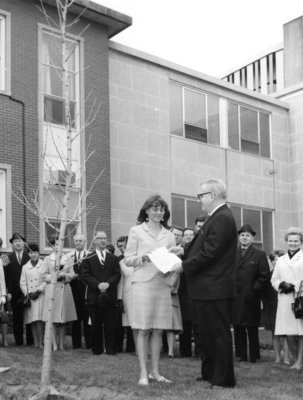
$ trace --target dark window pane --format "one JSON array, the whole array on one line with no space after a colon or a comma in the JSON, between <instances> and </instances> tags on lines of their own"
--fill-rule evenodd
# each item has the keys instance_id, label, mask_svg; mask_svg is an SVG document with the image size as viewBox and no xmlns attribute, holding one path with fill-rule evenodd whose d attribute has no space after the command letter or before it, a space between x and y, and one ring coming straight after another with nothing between
<instances>
[{"instance_id":1,"label":"dark window pane","mask_svg":"<svg viewBox=\"0 0 303 400\"><path fill-rule=\"evenodd\" d=\"M185 226L185 200L182 198L172 196L172 225L184 228Z\"/></svg>"},{"instance_id":2,"label":"dark window pane","mask_svg":"<svg viewBox=\"0 0 303 400\"><path fill-rule=\"evenodd\" d=\"M220 143L220 139L219 118L219 98L214 96L209 95L207 96L208 106L208 143L219 145Z\"/></svg>"},{"instance_id":3,"label":"dark window pane","mask_svg":"<svg viewBox=\"0 0 303 400\"><path fill-rule=\"evenodd\" d=\"M184 123L186 124L206 130L206 122L205 99L205 95L194 91L185 89L184 91L185 119Z\"/></svg>"},{"instance_id":4,"label":"dark window pane","mask_svg":"<svg viewBox=\"0 0 303 400\"><path fill-rule=\"evenodd\" d=\"M64 107L64 102L60 100L58 100L51 98L44 97L44 121L50 123L61 125L65 124L64 123L64 116L65 112ZM70 103L70 115L72 123L72 126L74 129L75 125L75 103L71 102Z\"/></svg>"},{"instance_id":5,"label":"dark window pane","mask_svg":"<svg viewBox=\"0 0 303 400\"><path fill-rule=\"evenodd\" d=\"M258 135L258 113L255 111L242 107L240 107L240 118L241 134L241 138L245 139L249 141L257 143L259 142Z\"/></svg>"},{"instance_id":6,"label":"dark window pane","mask_svg":"<svg viewBox=\"0 0 303 400\"><path fill-rule=\"evenodd\" d=\"M248 153L255 154L259 155L259 144L257 143L252 142L247 140L241 139L241 148L242 152L244 152Z\"/></svg>"},{"instance_id":7,"label":"dark window pane","mask_svg":"<svg viewBox=\"0 0 303 400\"><path fill-rule=\"evenodd\" d=\"M235 103L228 102L228 137L229 145L232 149L239 150L239 130L238 111L238 105L234 104Z\"/></svg>"},{"instance_id":8,"label":"dark window pane","mask_svg":"<svg viewBox=\"0 0 303 400\"><path fill-rule=\"evenodd\" d=\"M170 85L170 133L175 135L182 136L183 136L183 117L182 94L182 87L175 85Z\"/></svg>"},{"instance_id":9,"label":"dark window pane","mask_svg":"<svg viewBox=\"0 0 303 400\"><path fill-rule=\"evenodd\" d=\"M261 156L268 157L270 157L270 130L269 119L269 115L261 112L259 114L260 128L260 132L261 152Z\"/></svg>"},{"instance_id":10,"label":"dark window pane","mask_svg":"<svg viewBox=\"0 0 303 400\"><path fill-rule=\"evenodd\" d=\"M256 210L248 209L243 208L243 224L249 224L256 233L254 240L259 242L262 240L261 237L261 226L260 215L260 211Z\"/></svg>"},{"instance_id":11,"label":"dark window pane","mask_svg":"<svg viewBox=\"0 0 303 400\"><path fill-rule=\"evenodd\" d=\"M64 105L63 101L61 101L44 97L44 121L51 123L63 125L64 118L63 117L64 109Z\"/></svg>"},{"instance_id":12,"label":"dark window pane","mask_svg":"<svg viewBox=\"0 0 303 400\"><path fill-rule=\"evenodd\" d=\"M194 126L187 124L185 124L185 137L189 139L196 140L202 142L207 143L207 130L205 129Z\"/></svg>"},{"instance_id":13,"label":"dark window pane","mask_svg":"<svg viewBox=\"0 0 303 400\"><path fill-rule=\"evenodd\" d=\"M273 237L272 216L272 212L264 211L262 213L263 234L263 248L267 255L268 254L273 251Z\"/></svg>"},{"instance_id":14,"label":"dark window pane","mask_svg":"<svg viewBox=\"0 0 303 400\"><path fill-rule=\"evenodd\" d=\"M201 205L197 200L187 200L187 216L186 227L189 227L194 229L195 225L195 220L201 213L202 212Z\"/></svg>"},{"instance_id":15,"label":"dark window pane","mask_svg":"<svg viewBox=\"0 0 303 400\"><path fill-rule=\"evenodd\" d=\"M242 225L241 216L241 207L234 206L230 206L230 209L234 217L238 231L240 229Z\"/></svg>"},{"instance_id":16,"label":"dark window pane","mask_svg":"<svg viewBox=\"0 0 303 400\"><path fill-rule=\"evenodd\" d=\"M78 224L78 222L73 222L67 224L65 232L64 247L65 248L73 248L73 238L76 233ZM46 237L45 243L45 247L49 247L48 239L51 235L56 233L59 235L60 226L60 222L58 221L51 221L52 225L56 228L55 229L47 224L46 222L45 227L45 239Z\"/></svg>"}]
</instances>

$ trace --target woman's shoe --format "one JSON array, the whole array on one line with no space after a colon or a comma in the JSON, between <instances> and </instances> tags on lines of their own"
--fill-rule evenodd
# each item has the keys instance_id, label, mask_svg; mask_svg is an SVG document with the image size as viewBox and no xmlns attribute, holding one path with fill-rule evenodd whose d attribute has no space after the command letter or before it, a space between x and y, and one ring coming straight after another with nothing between
<instances>
[{"instance_id":1,"label":"woman's shoe","mask_svg":"<svg viewBox=\"0 0 303 400\"><path fill-rule=\"evenodd\" d=\"M160 383L171 383L172 381L160 375L157 378L155 377L151 374L149 374L149 379L152 380L153 380Z\"/></svg>"},{"instance_id":2,"label":"woman's shoe","mask_svg":"<svg viewBox=\"0 0 303 400\"><path fill-rule=\"evenodd\" d=\"M140 378L138 382L138 386L148 386L149 382L147 378Z\"/></svg>"}]
</instances>

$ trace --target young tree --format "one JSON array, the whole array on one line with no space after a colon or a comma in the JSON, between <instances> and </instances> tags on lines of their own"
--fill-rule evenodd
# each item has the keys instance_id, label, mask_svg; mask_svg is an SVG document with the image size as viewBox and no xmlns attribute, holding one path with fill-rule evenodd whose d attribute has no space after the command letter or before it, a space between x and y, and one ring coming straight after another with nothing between
<instances>
[{"instance_id":1,"label":"young tree","mask_svg":"<svg viewBox=\"0 0 303 400\"><path fill-rule=\"evenodd\" d=\"M71 71L70 63L75 51L75 46L68 38L69 31L80 19L80 15L72 20L67 20L68 12L75 0L56 0L57 18L52 18L47 12L43 4L43 0L40 0L41 4L39 8L44 15L51 30L56 33L58 39L49 44L55 47L51 53L57 55L58 59L50 62L57 66L54 70L61 82L62 87L63 109L64 115L63 119L64 135L57 136L52 127L51 118L47 131L44 135L43 154L42 154L44 169L49 171L51 179L50 185L55 183L57 190L50 193L51 199L57 210L57 219L60 224L54 224L40 204L38 191L32 199L27 198L23 193L18 198L25 206L41 220L50 226L58 235L59 246L55 263L55 269L52 274L50 286L50 300L48 304L48 314L45 331L43 361L41 377L41 392L31 399L46 399L51 389L50 383L51 369L53 316L53 309L55 286L60 266L64 262L63 255L64 242L66 238L66 232L67 224L79 220L83 213L87 213L93 208L86 203L87 198L103 171L98 174L90 189L84 194L80 189L78 202L71 219L69 212L71 192L77 185L81 187L81 181L85 174L85 165L92 153L86 153L83 167L73 165L73 154L74 144L84 130L94 119L99 110L95 101L84 124L79 121L79 110L76 114L71 96L71 83L80 70ZM57 169L60 164L60 170L64 171L64 179L52 176L52 170ZM49 157L48 152L49 145L56 151L56 161ZM83 34L83 29L78 35Z\"/></svg>"}]
</instances>

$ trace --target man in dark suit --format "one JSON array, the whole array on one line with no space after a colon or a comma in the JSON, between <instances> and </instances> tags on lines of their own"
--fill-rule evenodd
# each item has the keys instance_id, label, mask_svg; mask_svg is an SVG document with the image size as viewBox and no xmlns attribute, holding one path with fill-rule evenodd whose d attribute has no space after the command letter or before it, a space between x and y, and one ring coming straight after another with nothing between
<instances>
[{"instance_id":1,"label":"man in dark suit","mask_svg":"<svg viewBox=\"0 0 303 400\"><path fill-rule=\"evenodd\" d=\"M73 250L67 255L67 259L73 266L75 277L70 283L78 319L72 322L72 343L74 349L81 348L82 344L82 333L81 329L83 323L83 328L85 343L87 349L91 348L91 327L88 323L89 316L88 309L85 298L86 290L86 286L79 278L82 262L88 256L88 252L86 249L86 238L82 233L74 235L74 242L75 250Z\"/></svg>"},{"instance_id":2,"label":"man in dark suit","mask_svg":"<svg viewBox=\"0 0 303 400\"><path fill-rule=\"evenodd\" d=\"M9 263L6 268L6 275L8 299L11 301L13 316L13 331L16 345L23 345L23 309L22 302L20 301L23 296L20 286L20 279L23 265L25 265L30 259L25 246L25 239L18 233L13 233L10 243L12 244L13 252L8 255ZM26 340L28 345L33 345L33 339L30 325L26 325Z\"/></svg>"},{"instance_id":3,"label":"man in dark suit","mask_svg":"<svg viewBox=\"0 0 303 400\"><path fill-rule=\"evenodd\" d=\"M212 386L231 387L235 386L233 359L232 338L230 329L231 321L231 303L235 293L235 261L237 246L237 228L232 214L226 203L226 191L224 182L211 179L201 184L201 193L197 195L202 206L202 210L206 211L209 215L200 231L196 235L189 245L187 250L186 259L174 266L175 271L184 271L186 279L188 294L194 305L196 315L198 319L202 350L202 357L201 376L197 380L207 380Z\"/></svg>"},{"instance_id":4,"label":"man in dark suit","mask_svg":"<svg viewBox=\"0 0 303 400\"><path fill-rule=\"evenodd\" d=\"M104 350L103 345L103 327L104 331L106 354L115 355L114 344L115 316L115 307L117 299L117 285L120 279L121 274L117 257L113 255L105 250L107 242L107 234L103 231L98 231L95 236L94 241L96 249L90 256L83 260L81 267L81 273L80 278L87 286L87 303L91 320L92 328L91 342L92 354L97 355L102 354Z\"/></svg>"},{"instance_id":5,"label":"man in dark suit","mask_svg":"<svg viewBox=\"0 0 303 400\"><path fill-rule=\"evenodd\" d=\"M256 234L249 224L244 224L238 232L239 236L239 244L236 261L236 296L233 300L232 309L232 321L234 326L235 348L238 361L247 361L247 334L249 341L249 348L250 362L255 362L260 356L260 351L258 329L260 323L261 305L261 298L269 282L270 276L270 270L266 255L263 251L259 250L252 246L253 241Z\"/></svg>"}]
</instances>

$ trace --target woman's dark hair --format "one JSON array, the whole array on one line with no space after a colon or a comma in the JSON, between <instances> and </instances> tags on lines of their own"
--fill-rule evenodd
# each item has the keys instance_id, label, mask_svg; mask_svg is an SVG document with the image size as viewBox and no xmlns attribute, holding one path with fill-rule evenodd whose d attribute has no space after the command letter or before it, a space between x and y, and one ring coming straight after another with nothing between
<instances>
[{"instance_id":1,"label":"woman's dark hair","mask_svg":"<svg viewBox=\"0 0 303 400\"><path fill-rule=\"evenodd\" d=\"M40 251L39 246L35 243L31 243L27 245L28 252L37 252L39 253Z\"/></svg>"},{"instance_id":2,"label":"woman's dark hair","mask_svg":"<svg viewBox=\"0 0 303 400\"><path fill-rule=\"evenodd\" d=\"M169 228L168 223L168 221L170 217L170 213L168 208L168 204L166 202L160 195L156 194L147 198L140 210L139 214L137 218L138 223L140 224L146 221L147 217L147 215L146 210L150 208L155 206L156 207L160 206L164 208L165 212L164 213L163 219L160 223L166 228L168 229Z\"/></svg>"}]
</instances>

